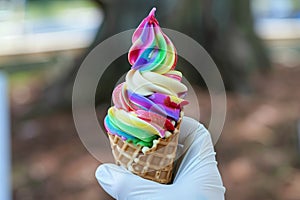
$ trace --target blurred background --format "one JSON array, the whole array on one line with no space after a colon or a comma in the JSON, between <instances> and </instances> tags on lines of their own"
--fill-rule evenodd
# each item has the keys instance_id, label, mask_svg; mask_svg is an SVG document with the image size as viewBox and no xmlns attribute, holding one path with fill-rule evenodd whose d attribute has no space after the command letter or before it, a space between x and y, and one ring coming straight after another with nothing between
<instances>
[{"instance_id":1,"label":"blurred background","mask_svg":"<svg viewBox=\"0 0 300 200\"><path fill-rule=\"evenodd\" d=\"M157 6L157 17L161 26L179 31L188 35L199 42L210 54L221 72L227 91L227 116L223 132L216 146L218 164L226 189L226 198L232 200L280 200L300 200L300 91L300 0L187 0L183 1L173 0L156 1L122 0L0 0L0 169L1 180L0 187L0 199L30 200L35 199L51 200L111 199L98 185L94 176L95 169L100 163L89 154L80 141L74 126L71 110L71 100L73 81L81 62L91 49L105 39L121 31L136 27L153 6ZM129 70L130 66L124 54L110 65L102 82L107 82L105 90L99 85L96 96L97 108L100 123L110 103L111 93L115 83L123 73ZM192 66L182 58L178 58L178 68L190 82L197 93L200 109L201 122L208 126L210 118L210 98L201 76L194 73ZM191 108L186 110L186 115L195 116ZM5 195L11 185L11 197Z\"/></svg>"}]
</instances>

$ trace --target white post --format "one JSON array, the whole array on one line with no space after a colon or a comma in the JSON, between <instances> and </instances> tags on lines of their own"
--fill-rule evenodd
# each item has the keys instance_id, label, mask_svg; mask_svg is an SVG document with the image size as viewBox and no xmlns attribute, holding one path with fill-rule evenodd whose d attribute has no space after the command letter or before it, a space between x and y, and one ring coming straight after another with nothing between
<instances>
[{"instance_id":1,"label":"white post","mask_svg":"<svg viewBox=\"0 0 300 200\"><path fill-rule=\"evenodd\" d=\"M3 200L11 200L11 172L10 165L11 161L10 146L11 148L10 141L10 131L9 114L8 91L8 87L7 78L4 73L3 74L0 70L0 180L1 178L0 185L0 199Z\"/></svg>"}]
</instances>

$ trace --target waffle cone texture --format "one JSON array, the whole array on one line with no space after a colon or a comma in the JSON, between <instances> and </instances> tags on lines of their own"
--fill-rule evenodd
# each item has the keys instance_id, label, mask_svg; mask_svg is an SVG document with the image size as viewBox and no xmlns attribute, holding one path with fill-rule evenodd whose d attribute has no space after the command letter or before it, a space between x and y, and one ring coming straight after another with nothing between
<instances>
[{"instance_id":1,"label":"waffle cone texture","mask_svg":"<svg viewBox=\"0 0 300 200\"><path fill-rule=\"evenodd\" d=\"M108 133L109 138L112 151L116 164L124 167L133 173L143 178L165 184L170 183L172 179L173 164L175 159L178 142L179 134L179 130L182 117L178 121L174 131L173 131L172 135L166 138L160 138L155 141L153 146L148 150L143 152L142 149L143 147L139 145L135 146L135 145L122 140L119 136Z\"/></svg>"}]
</instances>

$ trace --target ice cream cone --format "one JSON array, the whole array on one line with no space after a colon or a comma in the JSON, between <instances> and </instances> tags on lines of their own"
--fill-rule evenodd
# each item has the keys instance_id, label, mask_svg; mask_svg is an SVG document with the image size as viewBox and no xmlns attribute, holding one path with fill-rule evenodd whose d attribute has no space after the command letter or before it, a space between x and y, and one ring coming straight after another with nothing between
<instances>
[{"instance_id":1,"label":"ice cream cone","mask_svg":"<svg viewBox=\"0 0 300 200\"><path fill-rule=\"evenodd\" d=\"M165 138L159 138L154 144L152 148L145 150L140 145L136 145L123 141L119 136L108 133L113 155L115 159L116 164L124 167L135 174L143 178L158 182L166 184L171 182L172 178L173 164L175 159L178 142L180 124L182 118L180 118L173 133L169 137Z\"/></svg>"},{"instance_id":2,"label":"ice cream cone","mask_svg":"<svg viewBox=\"0 0 300 200\"><path fill-rule=\"evenodd\" d=\"M178 142L180 124L183 116L183 107L189 103L184 98L187 92L187 88L182 82L182 73L176 70L177 55L175 47L171 41L162 31L154 15L156 9L154 7L150 13L140 24L132 36L132 45L129 50L128 57L129 63L132 65L125 78L125 82L119 84L113 91L112 98L114 105L110 107L104 120L104 124L108 134L113 154L116 164L123 166L133 173L147 179L166 184L172 181L173 164L175 159Z\"/></svg>"}]
</instances>

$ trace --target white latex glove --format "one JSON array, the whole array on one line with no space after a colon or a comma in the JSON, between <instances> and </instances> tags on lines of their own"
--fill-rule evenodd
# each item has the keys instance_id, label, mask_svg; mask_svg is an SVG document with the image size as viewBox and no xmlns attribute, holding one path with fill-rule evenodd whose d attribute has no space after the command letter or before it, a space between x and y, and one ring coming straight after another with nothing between
<instances>
[{"instance_id":1,"label":"white latex glove","mask_svg":"<svg viewBox=\"0 0 300 200\"><path fill-rule=\"evenodd\" d=\"M192 118L184 117L181 125L180 132L179 144L182 144L186 152L181 162L173 183L169 185L161 184L145 179L133 174L122 167L112 164L103 164L98 167L95 174L98 181L105 191L118 200L167 200L165 199L180 200L184 199L193 200L220 200L224 199L225 188L223 186L220 174L217 167L217 163L215 159L215 153L209 132L204 126Z\"/></svg>"}]
</instances>

